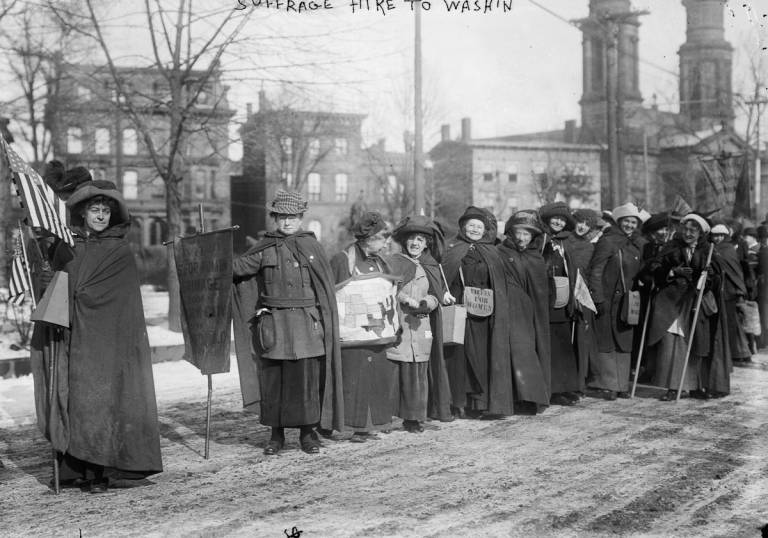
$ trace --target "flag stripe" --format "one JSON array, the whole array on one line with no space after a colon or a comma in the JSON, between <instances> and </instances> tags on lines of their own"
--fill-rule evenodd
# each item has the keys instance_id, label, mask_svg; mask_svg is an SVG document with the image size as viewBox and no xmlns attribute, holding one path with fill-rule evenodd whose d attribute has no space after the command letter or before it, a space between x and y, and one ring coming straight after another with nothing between
<instances>
[{"instance_id":1,"label":"flag stripe","mask_svg":"<svg viewBox=\"0 0 768 538\"><path fill-rule=\"evenodd\" d=\"M12 262L10 279L9 280L9 298L12 303L16 305L19 305L23 303L25 296L25 291L31 291L31 287L28 280L22 256L14 256Z\"/></svg>"},{"instance_id":2,"label":"flag stripe","mask_svg":"<svg viewBox=\"0 0 768 538\"><path fill-rule=\"evenodd\" d=\"M32 226L45 229L74 247L74 240L71 232L66 223L66 205L30 166L22 160L4 140L0 139L0 143L7 157L13 180L17 188L17 193L21 199L22 206L26 209L28 217L28 223Z\"/></svg>"}]
</instances>

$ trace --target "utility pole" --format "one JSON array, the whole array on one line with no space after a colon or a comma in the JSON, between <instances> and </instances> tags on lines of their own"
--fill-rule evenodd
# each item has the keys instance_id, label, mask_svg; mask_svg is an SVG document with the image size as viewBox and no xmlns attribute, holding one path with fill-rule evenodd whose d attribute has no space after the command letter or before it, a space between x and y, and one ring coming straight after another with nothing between
<instances>
[{"instance_id":1,"label":"utility pole","mask_svg":"<svg viewBox=\"0 0 768 538\"><path fill-rule=\"evenodd\" d=\"M425 208L425 197L423 159L422 92L422 66L421 43L421 0L415 0L415 26L414 79L414 117L415 121L414 136L414 149L413 154L415 202L414 213L418 214Z\"/></svg>"},{"instance_id":2,"label":"utility pole","mask_svg":"<svg viewBox=\"0 0 768 538\"><path fill-rule=\"evenodd\" d=\"M754 169L755 178L754 189L755 214L759 216L761 208L761 153L761 133L760 129L761 109L761 105L768 104L768 100L764 99L756 99L754 100L745 102L746 105L756 107L756 146Z\"/></svg>"},{"instance_id":3,"label":"utility pole","mask_svg":"<svg viewBox=\"0 0 768 538\"><path fill-rule=\"evenodd\" d=\"M622 59L626 53L623 46L624 36L623 26L629 23L636 23L637 16L649 14L649 11L625 11L617 12L603 11L574 22L580 27L599 34L604 44L603 48L605 72L606 122L606 139L608 147L608 162L609 184L611 202L614 207L627 202L627 186L624 153L625 138L624 115L624 90L623 83L625 78Z\"/></svg>"}]
</instances>

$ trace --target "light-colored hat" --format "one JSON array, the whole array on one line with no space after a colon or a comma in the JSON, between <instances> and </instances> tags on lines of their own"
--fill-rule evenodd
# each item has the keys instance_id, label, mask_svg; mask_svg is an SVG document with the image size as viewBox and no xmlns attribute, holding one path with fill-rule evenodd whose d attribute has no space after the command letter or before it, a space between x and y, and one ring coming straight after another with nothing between
<instances>
[{"instance_id":1,"label":"light-colored hat","mask_svg":"<svg viewBox=\"0 0 768 538\"><path fill-rule=\"evenodd\" d=\"M627 203L617 207L613 209L612 213L612 217L614 222L618 223L620 219L624 218L633 217L638 219L638 221L642 221L639 209L632 203Z\"/></svg>"},{"instance_id":2,"label":"light-colored hat","mask_svg":"<svg viewBox=\"0 0 768 538\"><path fill-rule=\"evenodd\" d=\"M639 217L642 223L645 223L651 216L651 214L647 211L645 209L641 209L639 212Z\"/></svg>"},{"instance_id":3,"label":"light-colored hat","mask_svg":"<svg viewBox=\"0 0 768 538\"><path fill-rule=\"evenodd\" d=\"M684 223L688 221L692 221L699 225L703 233L709 233L711 228L709 222L702 216L698 214L694 213L690 213L681 219L681 223Z\"/></svg>"},{"instance_id":4,"label":"light-colored hat","mask_svg":"<svg viewBox=\"0 0 768 538\"><path fill-rule=\"evenodd\" d=\"M296 215L304 213L308 209L308 204L305 198L300 192L292 191L291 192L280 189L276 192L274 199L267 204L266 208L269 213L288 215Z\"/></svg>"},{"instance_id":5,"label":"light-colored hat","mask_svg":"<svg viewBox=\"0 0 768 538\"><path fill-rule=\"evenodd\" d=\"M712 228L710 233L714 235L716 234L729 235L730 235L730 232L728 228L723 224L718 224L713 227Z\"/></svg>"}]
</instances>

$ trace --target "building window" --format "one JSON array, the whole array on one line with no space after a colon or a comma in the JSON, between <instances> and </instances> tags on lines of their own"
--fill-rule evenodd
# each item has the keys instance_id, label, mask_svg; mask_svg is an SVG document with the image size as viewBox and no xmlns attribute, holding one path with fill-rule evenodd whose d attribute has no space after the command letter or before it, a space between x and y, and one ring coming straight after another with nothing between
<instances>
[{"instance_id":1,"label":"building window","mask_svg":"<svg viewBox=\"0 0 768 538\"><path fill-rule=\"evenodd\" d=\"M77 86L77 96L80 101L90 101L92 97L90 88L83 86Z\"/></svg>"},{"instance_id":2,"label":"building window","mask_svg":"<svg viewBox=\"0 0 768 538\"><path fill-rule=\"evenodd\" d=\"M287 136L283 136L280 140L280 145L283 153L289 157L292 153L293 149L292 138Z\"/></svg>"},{"instance_id":3,"label":"building window","mask_svg":"<svg viewBox=\"0 0 768 538\"><path fill-rule=\"evenodd\" d=\"M519 202L518 198L513 196L508 198L507 197L506 206L507 211L510 215L514 213L518 210Z\"/></svg>"},{"instance_id":4,"label":"building window","mask_svg":"<svg viewBox=\"0 0 768 538\"><path fill-rule=\"evenodd\" d=\"M317 138L312 138L309 143L309 152L310 156L315 157L319 156L320 150L320 140Z\"/></svg>"},{"instance_id":5,"label":"building window","mask_svg":"<svg viewBox=\"0 0 768 538\"><path fill-rule=\"evenodd\" d=\"M507 173L508 183L517 183L518 179L518 163L510 163L507 167Z\"/></svg>"},{"instance_id":6,"label":"building window","mask_svg":"<svg viewBox=\"0 0 768 538\"><path fill-rule=\"evenodd\" d=\"M335 198L337 202L344 202L348 201L348 178L346 174L335 174Z\"/></svg>"},{"instance_id":7,"label":"building window","mask_svg":"<svg viewBox=\"0 0 768 538\"><path fill-rule=\"evenodd\" d=\"M383 190L385 194L394 195L398 192L398 183L397 176L393 174L389 174L386 178L386 183Z\"/></svg>"},{"instance_id":8,"label":"building window","mask_svg":"<svg viewBox=\"0 0 768 538\"><path fill-rule=\"evenodd\" d=\"M545 163L537 162L532 163L532 170L535 181L539 184L546 182L547 178L546 165Z\"/></svg>"},{"instance_id":9,"label":"building window","mask_svg":"<svg viewBox=\"0 0 768 538\"><path fill-rule=\"evenodd\" d=\"M212 200L217 198L216 179L216 170L212 169L209 173L209 192L210 192L209 196Z\"/></svg>"},{"instance_id":10,"label":"building window","mask_svg":"<svg viewBox=\"0 0 768 538\"><path fill-rule=\"evenodd\" d=\"M149 241L150 245L161 245L163 241L166 234L166 226L164 221L158 219L154 219L151 224L150 227Z\"/></svg>"},{"instance_id":11,"label":"building window","mask_svg":"<svg viewBox=\"0 0 768 538\"><path fill-rule=\"evenodd\" d=\"M490 165L485 165L482 172L483 180L486 182L490 182L494 180L494 173Z\"/></svg>"},{"instance_id":12,"label":"building window","mask_svg":"<svg viewBox=\"0 0 768 538\"><path fill-rule=\"evenodd\" d=\"M69 127L67 130L67 152L71 154L78 154L82 153L82 129L78 127Z\"/></svg>"},{"instance_id":13,"label":"building window","mask_svg":"<svg viewBox=\"0 0 768 538\"><path fill-rule=\"evenodd\" d=\"M308 176L308 199L311 201L321 201L321 176L317 173L310 173Z\"/></svg>"},{"instance_id":14,"label":"building window","mask_svg":"<svg viewBox=\"0 0 768 538\"><path fill-rule=\"evenodd\" d=\"M125 199L138 199L138 172L134 170L124 170L122 185L123 195Z\"/></svg>"},{"instance_id":15,"label":"building window","mask_svg":"<svg viewBox=\"0 0 768 538\"><path fill-rule=\"evenodd\" d=\"M347 155L348 151L348 142L346 138L335 138L334 141L334 146L335 152L339 155Z\"/></svg>"},{"instance_id":16,"label":"building window","mask_svg":"<svg viewBox=\"0 0 768 538\"><path fill-rule=\"evenodd\" d=\"M123 130L123 134L122 147L124 155L136 155L138 152L138 142L137 133L135 129L128 128Z\"/></svg>"},{"instance_id":17,"label":"building window","mask_svg":"<svg viewBox=\"0 0 768 538\"><path fill-rule=\"evenodd\" d=\"M194 172L194 197L197 199L204 199L206 192L206 183L205 170L199 169Z\"/></svg>"},{"instance_id":18,"label":"building window","mask_svg":"<svg viewBox=\"0 0 768 538\"><path fill-rule=\"evenodd\" d=\"M317 240L321 240L322 226L321 222L317 220L311 220L307 226L308 231L313 232L315 235Z\"/></svg>"},{"instance_id":19,"label":"building window","mask_svg":"<svg viewBox=\"0 0 768 538\"><path fill-rule=\"evenodd\" d=\"M97 128L95 131L95 153L102 155L110 153L110 130L107 128Z\"/></svg>"}]
</instances>

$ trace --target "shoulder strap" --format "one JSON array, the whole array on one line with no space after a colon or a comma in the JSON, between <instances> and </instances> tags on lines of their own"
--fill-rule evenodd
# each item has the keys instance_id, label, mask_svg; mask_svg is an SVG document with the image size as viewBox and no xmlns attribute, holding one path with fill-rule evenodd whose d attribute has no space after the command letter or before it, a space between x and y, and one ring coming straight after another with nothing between
<instances>
[{"instance_id":1,"label":"shoulder strap","mask_svg":"<svg viewBox=\"0 0 768 538\"><path fill-rule=\"evenodd\" d=\"M619 256L619 264L621 280L623 292L626 293L626 289L625 278L623 268L623 259L622 250L620 247L618 252Z\"/></svg>"},{"instance_id":2,"label":"shoulder strap","mask_svg":"<svg viewBox=\"0 0 768 538\"><path fill-rule=\"evenodd\" d=\"M347 257L348 261L348 270L351 275L356 275L360 273L356 266L356 248L354 244L344 251L344 252Z\"/></svg>"}]
</instances>

